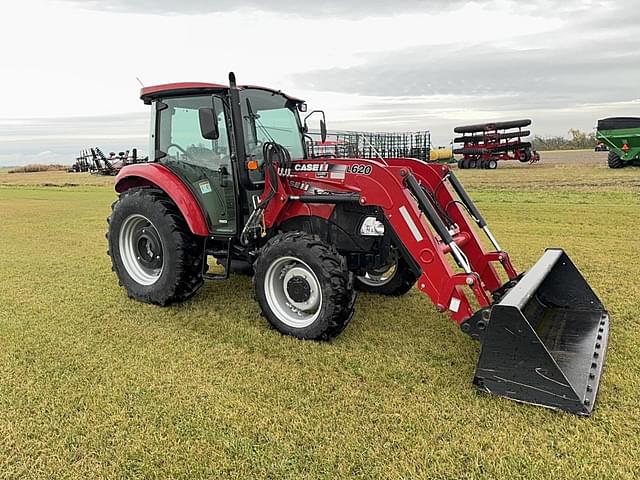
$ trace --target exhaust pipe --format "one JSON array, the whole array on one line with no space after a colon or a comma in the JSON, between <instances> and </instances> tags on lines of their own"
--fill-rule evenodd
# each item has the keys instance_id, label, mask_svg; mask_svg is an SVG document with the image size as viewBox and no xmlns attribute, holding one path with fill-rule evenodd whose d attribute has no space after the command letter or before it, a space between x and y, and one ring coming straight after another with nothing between
<instances>
[{"instance_id":1,"label":"exhaust pipe","mask_svg":"<svg viewBox=\"0 0 640 480\"><path fill-rule=\"evenodd\" d=\"M519 282L491 307L490 317L482 338L482 349L475 373L474 384L478 389L518 401L589 416L593 408L602 372L608 339L609 317L601 302L564 251L560 249L548 249L540 259L522 278Z\"/></svg>"}]
</instances>

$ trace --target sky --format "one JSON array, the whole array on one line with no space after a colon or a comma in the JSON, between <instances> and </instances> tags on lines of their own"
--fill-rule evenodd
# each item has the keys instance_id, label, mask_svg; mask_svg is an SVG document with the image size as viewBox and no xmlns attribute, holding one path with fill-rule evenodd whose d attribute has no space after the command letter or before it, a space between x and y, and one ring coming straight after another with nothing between
<instances>
[{"instance_id":1,"label":"sky","mask_svg":"<svg viewBox=\"0 0 640 480\"><path fill-rule=\"evenodd\" d=\"M140 81L147 85L180 81L226 82L229 70L235 72L239 83L271 86L308 101L310 109L325 109L329 130L431 131L434 145L449 144L455 125L531 117L535 135L566 135L571 127L591 132L598 119L611 116L640 116L640 11L637 0L596 1L592 0L474 0L326 0L314 2L291 0L7 0L2 6L0 39L0 166L34 163L72 163L80 149L99 145L105 152L137 148L146 153L150 109L139 100Z\"/></svg>"}]
</instances>

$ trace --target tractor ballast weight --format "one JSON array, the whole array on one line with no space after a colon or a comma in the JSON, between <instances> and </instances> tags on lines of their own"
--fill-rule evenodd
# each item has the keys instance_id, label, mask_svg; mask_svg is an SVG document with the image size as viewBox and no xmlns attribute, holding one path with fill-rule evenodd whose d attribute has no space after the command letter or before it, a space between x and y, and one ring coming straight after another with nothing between
<instances>
[{"instance_id":1,"label":"tractor ballast weight","mask_svg":"<svg viewBox=\"0 0 640 480\"><path fill-rule=\"evenodd\" d=\"M528 272L518 273L450 167L413 158L395 158L395 142L386 157L374 143L374 136L388 146L389 135L355 135L356 141L335 142L340 149L357 148L371 155L367 158L338 158L320 153L317 157L304 148L312 144L296 112L304 111L302 101L262 87L239 87L231 76L229 87L217 84L174 84L143 89L142 99L153 105L152 118L156 123L155 152L150 163L127 166L119 172L115 186L120 195L109 221L109 251L115 271L132 298L163 305L192 297L205 278L226 279L233 261L246 260L253 265L257 301L271 324L283 333L306 339L328 339L344 329L353 316L355 300L354 284L363 290L393 295L405 294L415 283L419 290L429 296L439 312L447 312L460 329L483 345L473 381L478 389L520 401L585 415L591 414L606 352L609 322L606 310L564 251L550 248ZM199 131L188 134L189 141L201 133L197 146L178 143L185 131L185 117ZM224 275L207 274L208 255L224 263ZM426 135L418 133L406 145L420 153L420 148ZM170 134L174 115L182 121L175 135ZM488 250L479 239L480 230L492 246ZM260 152L254 148L260 134L265 135ZM227 121L216 126L211 123L216 116ZM227 137L216 131L227 126ZM251 180L262 171L258 184ZM505 282L497 270L504 270Z\"/></svg>"}]
</instances>

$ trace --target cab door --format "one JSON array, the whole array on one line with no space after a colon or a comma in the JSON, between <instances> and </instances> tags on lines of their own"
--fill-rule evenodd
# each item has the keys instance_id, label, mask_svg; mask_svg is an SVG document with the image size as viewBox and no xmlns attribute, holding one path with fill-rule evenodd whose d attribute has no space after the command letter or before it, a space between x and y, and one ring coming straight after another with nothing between
<instances>
[{"instance_id":1,"label":"cab door","mask_svg":"<svg viewBox=\"0 0 640 480\"><path fill-rule=\"evenodd\" d=\"M201 96L178 97L164 99L157 106L158 131L156 160L176 173L190 188L196 197L207 217L211 234L232 237L236 232L236 224L237 206L235 190L235 182L233 178L225 109L222 101L219 97L205 95ZM204 138L201 132L200 121L200 110L212 107L217 117L219 136L215 140Z\"/></svg>"}]
</instances>

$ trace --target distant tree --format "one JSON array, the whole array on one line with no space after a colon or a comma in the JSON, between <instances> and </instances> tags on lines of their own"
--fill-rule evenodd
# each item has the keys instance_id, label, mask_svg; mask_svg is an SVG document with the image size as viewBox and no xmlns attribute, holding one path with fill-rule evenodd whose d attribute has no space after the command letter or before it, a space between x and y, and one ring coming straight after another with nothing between
<instances>
[{"instance_id":1,"label":"distant tree","mask_svg":"<svg viewBox=\"0 0 640 480\"><path fill-rule=\"evenodd\" d=\"M52 164L31 164L23 166L11 168L8 172L9 174L16 173L32 173L36 172L59 171L66 171L69 167L68 165Z\"/></svg>"},{"instance_id":2,"label":"distant tree","mask_svg":"<svg viewBox=\"0 0 640 480\"><path fill-rule=\"evenodd\" d=\"M549 150L563 150L586 149L594 148L597 142L594 133L587 133L573 128L568 131L570 138L568 138L561 136L551 136L547 137L535 136L532 142L535 149L540 151Z\"/></svg>"}]
</instances>

